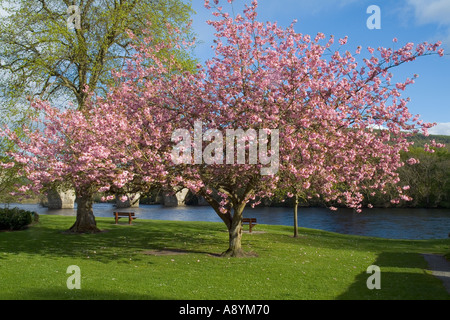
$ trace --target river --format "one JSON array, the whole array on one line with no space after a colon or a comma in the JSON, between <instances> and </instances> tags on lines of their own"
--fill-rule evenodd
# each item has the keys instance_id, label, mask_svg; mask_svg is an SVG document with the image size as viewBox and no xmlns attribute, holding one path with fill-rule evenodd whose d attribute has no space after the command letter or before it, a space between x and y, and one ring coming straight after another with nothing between
<instances>
[{"instance_id":1,"label":"river","mask_svg":"<svg viewBox=\"0 0 450 320\"><path fill-rule=\"evenodd\" d=\"M346 234L370 236L395 239L443 239L448 237L450 232L450 209L413 209L381 208L365 209L361 214L349 209L340 209L336 211L331 211L325 208L299 208L299 227L317 229ZM143 205L132 209L139 219L158 220L199 221L221 222L221 220L210 207L204 206L164 207L160 205ZM243 216L257 218L259 224L293 226L293 208L288 208L265 207L263 208L246 208ZM43 214L73 216L77 215L75 209L50 210L37 204L11 204L10 207L17 207ZM112 204L96 203L94 207L94 213L96 217L111 217L115 208ZM130 209L121 209L117 211L130 211Z\"/></svg>"}]
</instances>

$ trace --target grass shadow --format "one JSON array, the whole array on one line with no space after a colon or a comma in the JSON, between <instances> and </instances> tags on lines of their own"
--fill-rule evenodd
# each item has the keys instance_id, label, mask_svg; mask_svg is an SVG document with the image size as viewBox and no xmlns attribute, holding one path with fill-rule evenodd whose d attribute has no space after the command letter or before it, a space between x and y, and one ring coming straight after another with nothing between
<instances>
[{"instance_id":1,"label":"grass shadow","mask_svg":"<svg viewBox=\"0 0 450 320\"><path fill-rule=\"evenodd\" d=\"M441 282L425 270L428 266L422 256L418 253L404 253L382 252L373 264L380 268L380 289L369 289L367 285L368 279L374 274L364 272L358 275L351 286L344 293L337 297L337 299L348 300L360 299L367 300L449 300L450 296L445 289Z\"/></svg>"},{"instance_id":2,"label":"grass shadow","mask_svg":"<svg viewBox=\"0 0 450 320\"><path fill-rule=\"evenodd\" d=\"M225 243L222 239L218 239L217 235L221 225L206 223L186 224L173 221L159 221L153 225L151 221L137 222L132 225L116 225L113 220L105 218L97 218L98 227L104 232L89 234L77 234L65 233L65 223L69 219L49 218L44 217L41 222L26 230L18 232L4 233L0 234L0 251L4 253L13 254L23 253L47 256L83 257L95 255L97 261L107 262L121 259L125 256L151 250L183 250L188 253L201 253L214 255L220 252ZM211 251L204 250L211 247Z\"/></svg>"},{"instance_id":3,"label":"grass shadow","mask_svg":"<svg viewBox=\"0 0 450 320\"><path fill-rule=\"evenodd\" d=\"M53 288L48 288L44 289L34 289L24 290L21 296L15 298L15 300L169 300L163 297L143 294L127 293L121 292L100 290L84 289L82 288L78 290L76 289L73 290Z\"/></svg>"}]
</instances>

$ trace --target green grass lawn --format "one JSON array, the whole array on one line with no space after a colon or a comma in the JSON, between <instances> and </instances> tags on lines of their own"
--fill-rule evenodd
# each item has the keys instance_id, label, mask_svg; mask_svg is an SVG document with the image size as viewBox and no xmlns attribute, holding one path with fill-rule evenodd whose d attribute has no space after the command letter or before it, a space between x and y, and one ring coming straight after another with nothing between
<instances>
[{"instance_id":1,"label":"green grass lawn","mask_svg":"<svg viewBox=\"0 0 450 320\"><path fill-rule=\"evenodd\" d=\"M439 280L426 271L427 265L420 253L445 253L449 251L450 240L406 241L343 235L311 229L300 229L300 238L292 238L292 227L259 225L255 229L256 233L243 235L243 248L254 253L258 256L242 258L222 258L217 256L227 248L228 235L222 223L135 220L132 227L123 222L115 226L113 218L97 218L98 226L106 232L98 234L70 235L62 233L74 223L74 217L40 216L40 222L23 231L15 232L0 232L0 299L116 299L251 300L334 299L449 299L450 297ZM369 290L365 284L369 276L366 271L371 264L381 267L381 290ZM77 265L81 271L81 289L68 290L66 283L69 276L66 271L70 265ZM155 255L150 253L163 249L175 251L169 255Z\"/></svg>"}]
</instances>

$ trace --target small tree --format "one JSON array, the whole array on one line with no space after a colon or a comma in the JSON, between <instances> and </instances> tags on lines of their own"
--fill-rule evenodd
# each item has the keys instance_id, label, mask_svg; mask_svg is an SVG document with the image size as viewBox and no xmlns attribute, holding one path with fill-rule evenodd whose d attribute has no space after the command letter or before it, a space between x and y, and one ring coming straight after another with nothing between
<instances>
[{"instance_id":1,"label":"small tree","mask_svg":"<svg viewBox=\"0 0 450 320\"><path fill-rule=\"evenodd\" d=\"M130 122L125 121L128 110L119 108L108 108L108 104L102 104L98 100L98 105L89 107L89 110L73 110L61 111L50 106L47 102L37 101L31 105L46 116L42 121L35 120L40 128L32 130L24 129L26 140L19 137L14 132L6 128L2 133L17 145L17 151L9 153L13 162L3 163L3 167L17 167L19 176L26 177L29 183L20 187L18 192L22 194L32 190L37 194L43 191L50 190L56 186L75 188L78 198L76 223L68 230L75 233L98 232L92 208L94 192L118 191L131 182L137 183L135 177L134 168L131 164L137 156L132 142L140 140ZM157 158L150 158L149 152L145 155L147 160L156 166Z\"/></svg>"},{"instance_id":2,"label":"small tree","mask_svg":"<svg viewBox=\"0 0 450 320\"><path fill-rule=\"evenodd\" d=\"M396 50L378 47L380 58L376 57L372 48L367 49L372 56L362 60L362 68L350 52L332 51L333 37L323 44L324 35L319 32L313 40L310 36L296 33L293 24L285 30L270 22L263 24L257 20L257 1L252 1L242 15L232 18L219 7L214 14L220 20L208 22L216 28L216 57L207 63L206 69L199 77L195 87L202 88L201 92L191 91L195 99L189 104L183 104L184 109L199 117L207 129L279 130L279 150L270 150L279 153L279 169L271 175L261 175L262 162L231 165L218 161L211 165L188 166L196 173L184 172L185 177L199 179L202 193L227 225L230 235L230 246L225 254L234 256L242 254L240 243L241 222L244 207L249 200L256 197L271 196L278 187L292 188L295 196L302 194L319 195L327 202L333 201L361 211L362 189L382 189L399 183L397 169L404 164L400 158L400 150L407 150L411 143L406 140L408 136L420 130L426 131L432 125L423 123L407 111L407 99L401 98L401 91L415 81L408 79L402 83L391 84L392 75L389 69L437 51L440 44L421 44L415 47L410 43ZM396 186L397 196L391 200L408 199L402 186ZM216 189L222 197L220 202L207 194ZM339 39L339 45L343 48L347 39ZM384 131L374 130L378 125L389 129ZM247 155L251 156L251 146L247 145ZM360 54L361 48L357 48L356 56ZM441 48L438 55L444 55Z\"/></svg>"}]
</instances>

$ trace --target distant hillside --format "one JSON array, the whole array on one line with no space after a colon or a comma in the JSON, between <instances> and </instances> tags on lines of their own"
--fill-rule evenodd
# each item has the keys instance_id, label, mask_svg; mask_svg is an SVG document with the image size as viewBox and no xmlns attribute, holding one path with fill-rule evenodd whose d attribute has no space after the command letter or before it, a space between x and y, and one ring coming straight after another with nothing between
<instances>
[{"instance_id":1,"label":"distant hillside","mask_svg":"<svg viewBox=\"0 0 450 320\"><path fill-rule=\"evenodd\" d=\"M440 143L445 144L447 149L450 151L450 136L442 135L430 135L427 137L422 134L417 134L409 138L409 140L414 142L414 147L423 147L424 144L430 142L430 140L434 140L438 143Z\"/></svg>"}]
</instances>

